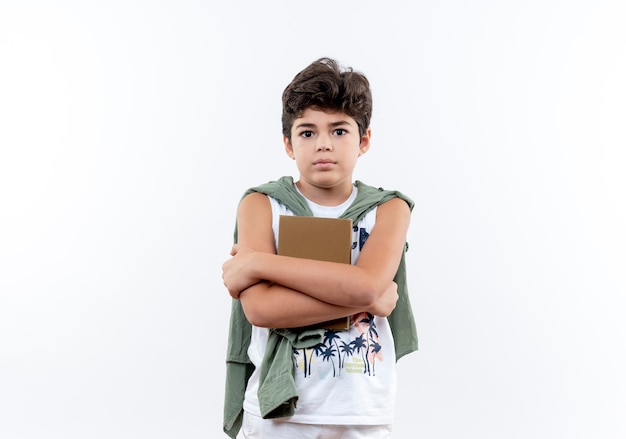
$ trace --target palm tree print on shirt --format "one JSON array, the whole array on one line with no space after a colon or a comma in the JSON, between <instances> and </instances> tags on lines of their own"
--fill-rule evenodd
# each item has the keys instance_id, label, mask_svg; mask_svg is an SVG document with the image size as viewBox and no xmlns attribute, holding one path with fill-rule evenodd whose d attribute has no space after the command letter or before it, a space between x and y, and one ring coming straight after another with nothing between
<instances>
[{"instance_id":1,"label":"palm tree print on shirt","mask_svg":"<svg viewBox=\"0 0 626 439\"><path fill-rule=\"evenodd\" d=\"M371 376L375 376L376 361L382 361L382 348L380 344L374 316L366 311L353 316L353 327L357 329L359 335L350 339L345 337L349 335L353 336L354 332L326 330L324 334L323 342L313 348L294 350L294 360L296 368L301 372L305 378L311 376L313 363L318 360L332 364L333 377L339 377L343 371L349 373L362 373ZM355 369L360 365L360 370Z\"/></svg>"}]
</instances>

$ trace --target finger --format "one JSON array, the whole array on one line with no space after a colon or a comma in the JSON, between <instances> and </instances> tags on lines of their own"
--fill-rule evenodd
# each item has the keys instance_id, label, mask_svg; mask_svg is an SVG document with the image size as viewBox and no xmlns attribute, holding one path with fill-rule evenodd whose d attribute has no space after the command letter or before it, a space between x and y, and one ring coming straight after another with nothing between
<instances>
[{"instance_id":1,"label":"finger","mask_svg":"<svg viewBox=\"0 0 626 439\"><path fill-rule=\"evenodd\" d=\"M230 254L231 256L235 256L238 252L239 247L236 243L231 249Z\"/></svg>"},{"instance_id":2,"label":"finger","mask_svg":"<svg viewBox=\"0 0 626 439\"><path fill-rule=\"evenodd\" d=\"M232 290L228 285L228 283L225 278L223 282L230 296L234 299L239 299L239 292L235 290Z\"/></svg>"},{"instance_id":3,"label":"finger","mask_svg":"<svg viewBox=\"0 0 626 439\"><path fill-rule=\"evenodd\" d=\"M239 292L237 291L229 290L229 293L232 298L236 300L240 299L239 298Z\"/></svg>"}]
</instances>

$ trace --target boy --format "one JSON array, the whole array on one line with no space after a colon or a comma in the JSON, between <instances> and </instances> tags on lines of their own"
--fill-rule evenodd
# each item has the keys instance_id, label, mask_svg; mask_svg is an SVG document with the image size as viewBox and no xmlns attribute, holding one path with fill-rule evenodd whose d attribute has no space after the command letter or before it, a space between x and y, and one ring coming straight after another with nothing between
<instances>
[{"instance_id":1,"label":"boy","mask_svg":"<svg viewBox=\"0 0 626 439\"><path fill-rule=\"evenodd\" d=\"M369 83L365 76L350 69L342 70L334 60L322 57L298 73L283 92L283 138L286 154L297 163L299 180L285 177L247 191L238 206L235 240L230 259L223 264L223 281L233 299L227 360L227 379L224 430L233 439L241 428L245 438L316 438L321 437L354 438L391 438L396 385L395 363L400 357L417 349L415 325L406 289L404 260L405 242L413 202L399 192L377 189L351 179L358 158L370 148L371 131L369 127L372 105ZM295 258L276 255L279 215L301 215L353 218L352 265ZM347 331L295 329L345 316L351 316L351 327Z\"/></svg>"}]
</instances>

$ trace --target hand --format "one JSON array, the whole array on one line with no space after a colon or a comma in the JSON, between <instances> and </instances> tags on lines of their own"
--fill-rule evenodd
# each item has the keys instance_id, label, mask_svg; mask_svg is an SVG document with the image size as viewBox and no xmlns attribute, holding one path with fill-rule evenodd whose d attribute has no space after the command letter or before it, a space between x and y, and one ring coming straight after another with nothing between
<instances>
[{"instance_id":1,"label":"hand","mask_svg":"<svg viewBox=\"0 0 626 439\"><path fill-rule=\"evenodd\" d=\"M230 254L233 257L222 264L222 276L224 284L227 288L230 295L233 299L238 299L241 292L260 281L261 279L256 278L253 273L255 256L257 255L257 252L250 248L236 243L232 248Z\"/></svg>"},{"instance_id":2,"label":"hand","mask_svg":"<svg viewBox=\"0 0 626 439\"><path fill-rule=\"evenodd\" d=\"M384 293L367 311L372 314L378 316L383 317L388 317L395 308L398 299L397 284L393 280Z\"/></svg>"}]
</instances>

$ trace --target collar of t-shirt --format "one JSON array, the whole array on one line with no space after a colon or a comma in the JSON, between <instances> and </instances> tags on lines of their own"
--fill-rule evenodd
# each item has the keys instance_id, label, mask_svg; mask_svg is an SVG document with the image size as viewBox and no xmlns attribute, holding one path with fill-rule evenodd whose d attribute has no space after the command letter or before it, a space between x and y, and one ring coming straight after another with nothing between
<instances>
[{"instance_id":1,"label":"collar of t-shirt","mask_svg":"<svg viewBox=\"0 0 626 439\"><path fill-rule=\"evenodd\" d=\"M304 196L295 183L294 187L299 194L303 196L315 217L332 218L339 218L354 201L357 197L358 191L357 187L354 185L352 191L348 199L339 205L335 206L324 206L313 202Z\"/></svg>"}]
</instances>

